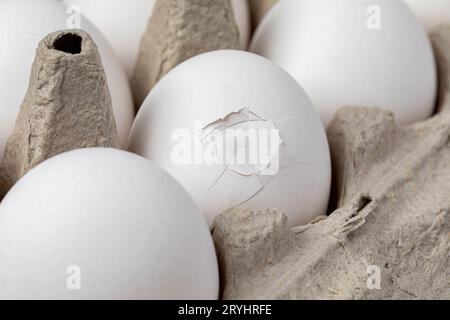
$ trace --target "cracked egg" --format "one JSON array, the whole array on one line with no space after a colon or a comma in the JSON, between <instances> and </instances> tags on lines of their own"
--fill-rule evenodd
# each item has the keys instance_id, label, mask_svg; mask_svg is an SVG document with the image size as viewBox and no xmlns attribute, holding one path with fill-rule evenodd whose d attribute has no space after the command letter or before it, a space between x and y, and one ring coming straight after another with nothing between
<instances>
[{"instance_id":1,"label":"cracked egg","mask_svg":"<svg viewBox=\"0 0 450 320\"><path fill-rule=\"evenodd\" d=\"M257 208L276 208L285 212L291 225L303 224L326 212L330 190L331 170L329 150L323 125L309 98L295 80L279 67L266 59L250 53L228 50L222 50L208 53L195 57L181 64L170 72L156 85L143 104L134 123L130 139L130 150L152 160L175 177L193 197L211 225L217 215L230 208L244 207Z\"/></svg>"}]
</instances>

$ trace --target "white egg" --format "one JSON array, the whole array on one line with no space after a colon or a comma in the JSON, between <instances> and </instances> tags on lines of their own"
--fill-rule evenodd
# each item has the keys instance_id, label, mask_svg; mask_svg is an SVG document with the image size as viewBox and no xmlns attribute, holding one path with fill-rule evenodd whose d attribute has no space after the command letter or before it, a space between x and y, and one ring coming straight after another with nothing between
<instances>
[{"instance_id":1,"label":"white egg","mask_svg":"<svg viewBox=\"0 0 450 320\"><path fill-rule=\"evenodd\" d=\"M63 0L67 3L77 6L82 13L84 15L98 26L112 46L126 70L129 77L132 72L138 55L140 40L146 28L147 24L156 0L135 0L124 3L124 0ZM235 11L235 17L241 36L241 44L243 49L247 48L250 35L250 23L249 10L247 0L231 0Z\"/></svg>"},{"instance_id":2,"label":"white egg","mask_svg":"<svg viewBox=\"0 0 450 320\"><path fill-rule=\"evenodd\" d=\"M0 206L0 299L216 299L218 295L218 269L214 246L204 218L184 189L170 176L147 160L127 152L110 149L82 149L63 154L46 161L31 171L19 181L7 195Z\"/></svg>"},{"instance_id":3,"label":"white egg","mask_svg":"<svg viewBox=\"0 0 450 320\"><path fill-rule=\"evenodd\" d=\"M0 100L0 158L3 153L6 141L13 130L16 118L27 89L32 65L38 44L48 33L68 28L74 18L74 12L66 12L66 6L54 0L0 0ZM128 135L134 116L134 107L130 87L125 73L120 65L108 43L101 34L90 22L84 21L83 29L89 32L98 46L108 81L120 141L124 146L128 139Z\"/></svg>"},{"instance_id":4,"label":"white egg","mask_svg":"<svg viewBox=\"0 0 450 320\"><path fill-rule=\"evenodd\" d=\"M405 4L400 0L284 0L275 5L260 25L252 41L251 51L266 57L278 64L291 74L305 90L319 111L324 124L328 125L338 108L345 106L356 106L377 107L394 111L398 123L405 124L425 119L433 113L437 89L436 70L431 45L423 28Z\"/></svg>"},{"instance_id":5,"label":"white egg","mask_svg":"<svg viewBox=\"0 0 450 320\"><path fill-rule=\"evenodd\" d=\"M429 32L434 31L432 30L441 25L450 25L450 0L404 0L410 7L414 12L419 19Z\"/></svg>"},{"instance_id":6,"label":"white egg","mask_svg":"<svg viewBox=\"0 0 450 320\"><path fill-rule=\"evenodd\" d=\"M330 186L330 160L328 144L322 123L310 100L299 85L284 71L266 59L243 51L224 50L207 53L193 58L183 63L167 74L155 87L146 99L137 116L130 135L130 149L154 161L174 176L190 193L211 224L216 216L228 208L241 207L264 208L278 208L288 216L291 225L303 224L326 212Z\"/></svg>"}]
</instances>

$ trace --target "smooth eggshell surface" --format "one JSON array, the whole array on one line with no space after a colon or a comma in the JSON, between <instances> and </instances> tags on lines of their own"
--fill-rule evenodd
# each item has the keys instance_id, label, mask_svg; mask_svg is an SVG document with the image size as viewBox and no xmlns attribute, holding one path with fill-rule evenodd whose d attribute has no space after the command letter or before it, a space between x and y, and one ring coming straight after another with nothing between
<instances>
[{"instance_id":1,"label":"smooth eggshell surface","mask_svg":"<svg viewBox=\"0 0 450 320\"><path fill-rule=\"evenodd\" d=\"M238 207L267 208L278 208L286 214L291 225L303 224L326 212L328 201L331 175L329 149L323 126L310 100L299 85L284 71L266 59L243 51L224 50L202 54L183 63L167 74L155 87L146 99L137 116L130 135L130 150L152 160L172 174L188 191L205 214L210 225L218 214L229 208ZM213 133L223 133L227 129L259 132L277 132L282 141L277 155L273 152L264 152L269 158L271 167L280 169L263 173L258 163L247 161L240 162L229 150L239 146L228 139L223 148L218 140L211 144ZM202 157L199 146L207 150L227 150L230 161L215 161L225 157ZM262 150L263 143L255 143L256 147ZM183 146L187 140L189 147Z\"/></svg>"},{"instance_id":2,"label":"smooth eggshell surface","mask_svg":"<svg viewBox=\"0 0 450 320\"><path fill-rule=\"evenodd\" d=\"M66 3L77 6L81 13L93 22L102 32L112 46L129 76L131 75L138 55L140 40L145 30L155 2L155 0L136 0L125 2L122 0L65 0ZM235 17L241 36L241 45L246 50L250 35L250 23L249 10L247 0L231 0L235 11Z\"/></svg>"},{"instance_id":3,"label":"smooth eggshell surface","mask_svg":"<svg viewBox=\"0 0 450 320\"><path fill-rule=\"evenodd\" d=\"M65 153L46 161L31 171L19 181L7 195L0 206L0 299L216 299L218 295L218 268L213 243L204 218L184 189L170 176L147 160L124 151L109 149L84 149Z\"/></svg>"},{"instance_id":4,"label":"smooth eggshell surface","mask_svg":"<svg viewBox=\"0 0 450 320\"><path fill-rule=\"evenodd\" d=\"M278 64L291 74L305 90L319 111L324 124L328 125L338 108L345 106L354 106L377 107L394 111L398 123L406 124L425 119L433 113L437 88L437 78L434 58L430 42L423 28L409 9L401 0L285 0L277 3L260 24L251 44L251 51L266 57Z\"/></svg>"},{"instance_id":5,"label":"smooth eggshell surface","mask_svg":"<svg viewBox=\"0 0 450 320\"><path fill-rule=\"evenodd\" d=\"M66 13L66 5L54 0L0 0L0 110L0 157L2 156L6 142L14 127L15 122L27 89L33 61L38 43L49 33L60 30L67 29L72 20L73 13ZM89 33L97 44L108 80L109 88L112 98L112 103L121 145L125 145L128 139L128 135L134 116L134 107L130 87L125 73L106 40L96 28L87 20L83 19L83 29Z\"/></svg>"},{"instance_id":6,"label":"smooth eggshell surface","mask_svg":"<svg viewBox=\"0 0 450 320\"><path fill-rule=\"evenodd\" d=\"M404 0L410 7L416 15L426 28L428 32L432 32L438 26L446 24L450 24L450 0Z\"/></svg>"}]
</instances>

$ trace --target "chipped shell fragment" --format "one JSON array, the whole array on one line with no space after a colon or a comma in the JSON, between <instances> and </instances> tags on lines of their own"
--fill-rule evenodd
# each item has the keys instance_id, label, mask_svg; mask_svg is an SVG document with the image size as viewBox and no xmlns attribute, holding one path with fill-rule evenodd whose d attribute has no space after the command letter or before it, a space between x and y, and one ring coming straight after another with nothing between
<instances>
[{"instance_id":1,"label":"chipped shell fragment","mask_svg":"<svg viewBox=\"0 0 450 320\"><path fill-rule=\"evenodd\" d=\"M399 76L384 83L369 79L391 94L368 99L367 90L340 90L339 85L362 80L345 73L357 64L345 49L346 45L372 47L362 35L368 30L355 30L359 9L367 3L354 0L330 10L319 20L317 8L333 1L287 0L273 7L277 0L155 0L137 3L126 15L140 21L131 28L122 28L116 38L109 14L118 14L120 1L108 2L113 10L99 10L106 2L41 0L42 8L31 0L4 1L0 16L5 22L15 7L29 26L49 33L38 42L20 48L37 47L26 91L0 165L0 299L354 299L450 299L450 215L450 21L445 13L412 0L405 0L417 15L417 21L400 1L366 0L372 5L394 9L395 15L387 13L385 27L397 29L381 39L372 31L370 39L391 42L390 49L417 46L410 57L391 57L385 47L367 50L365 69L356 67L361 74L380 66L379 72ZM340 79L335 91L323 88L327 75L309 63L311 73L304 80L292 71L301 55L295 53L301 44L276 47L279 32L286 39L300 33L311 51L331 44L327 41L317 44L314 39L335 38L335 30L343 39L354 30L353 39L313 55L317 67L323 58L334 67L333 79ZM409 125L400 125L394 114L407 114L417 101L412 91L402 100L392 92L403 87L400 78L426 70L424 78L410 79L408 83L429 82L430 100L435 87L435 60L438 70L436 114ZM356 105L333 105L325 128L309 82L320 78L316 88L324 100L344 91ZM65 19L66 2L93 20L82 19L88 30L54 28ZM347 27L321 28L316 38L302 32L309 22L343 18ZM252 47L262 46L268 59L242 50L251 28L245 11L249 9L255 35ZM383 268L378 290L372 290L366 277L371 267ZM137 114L128 135L131 102L130 87L134 95ZM0 66L25 61L8 54L0 55ZM406 67L400 73L382 63L401 59ZM93 25L98 25L120 58L117 62L104 39ZM0 133L13 124L0 112ZM48 25L31 14L44 15L45 10L53 14ZM82 274L83 291L71 275L71 270ZM395 105L372 105L373 101L399 102ZM300 7L305 19L293 21ZM22 24L18 32L33 38ZM429 38L419 26L419 20L427 27ZM0 81L0 94L6 94L6 86ZM444 0L434 0L434 4L449 6ZM120 150L128 137L128 152ZM412 34L417 41L404 37L400 34ZM128 53L123 43L133 44ZM147 28L141 21L148 16ZM124 94L118 88L121 82Z\"/></svg>"}]
</instances>

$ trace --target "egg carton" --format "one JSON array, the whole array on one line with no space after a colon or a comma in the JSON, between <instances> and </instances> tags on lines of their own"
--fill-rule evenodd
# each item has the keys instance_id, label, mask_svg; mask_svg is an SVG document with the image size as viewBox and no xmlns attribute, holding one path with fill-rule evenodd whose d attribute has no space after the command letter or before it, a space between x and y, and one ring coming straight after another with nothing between
<instances>
[{"instance_id":1,"label":"egg carton","mask_svg":"<svg viewBox=\"0 0 450 320\"><path fill-rule=\"evenodd\" d=\"M30 84L19 112L14 131L7 141L0 169L0 196L4 196L15 183L31 169L47 159L64 152L81 148L98 147L119 148L119 139L106 77L96 45L89 34L80 30L67 32L63 31L51 33L42 40L38 46L30 77ZM82 51L83 55L72 55Z\"/></svg>"},{"instance_id":2,"label":"egg carton","mask_svg":"<svg viewBox=\"0 0 450 320\"><path fill-rule=\"evenodd\" d=\"M294 228L288 226L286 216L278 210L231 209L216 218L213 235L221 271L222 299L450 299L450 58L450 25L437 28L431 35L439 70L439 94L437 114L429 120L407 126L396 126L393 113L378 109L359 107L345 107L338 110L327 131L331 151L333 168L333 197L335 210L328 216L321 217L307 225Z\"/></svg>"},{"instance_id":3,"label":"egg carton","mask_svg":"<svg viewBox=\"0 0 450 320\"><path fill-rule=\"evenodd\" d=\"M333 165L333 213L319 218L305 226L290 228L283 212L272 209L230 209L217 217L212 232L220 266L222 299L429 299L434 298L449 299L450 255L450 26L443 26L433 33L432 37L440 73L440 89L438 113L428 120L408 126L396 126L392 112L361 107L344 107L338 111L328 129ZM95 45L87 32L70 30L50 34L40 43L34 63L30 85L17 120L15 130L8 142L0 169L0 190L4 195L13 184L37 164L59 153L85 147L119 147L117 134L106 77ZM181 11L173 14L175 0L164 0L157 3L142 41L139 59L133 77L133 90L138 103L164 74L189 57L214 49L236 49L239 45L239 34L234 23L230 4L226 1L210 0L205 8L199 0L187 0ZM275 0L250 0L254 18L257 22ZM221 19L201 21L192 18L192 12L200 7L217 14ZM60 81L61 76L90 84L71 91ZM169 20L187 32L173 33L168 26ZM73 50L89 51L87 55L67 56ZM372 275L381 274L381 283L371 282ZM196 37L185 30L197 30ZM36 70L42 70L40 77L36 78ZM197 26L208 24L212 29ZM79 68L80 63L90 70ZM67 102L62 110L60 102ZM90 108L94 101L97 109Z\"/></svg>"}]
</instances>

